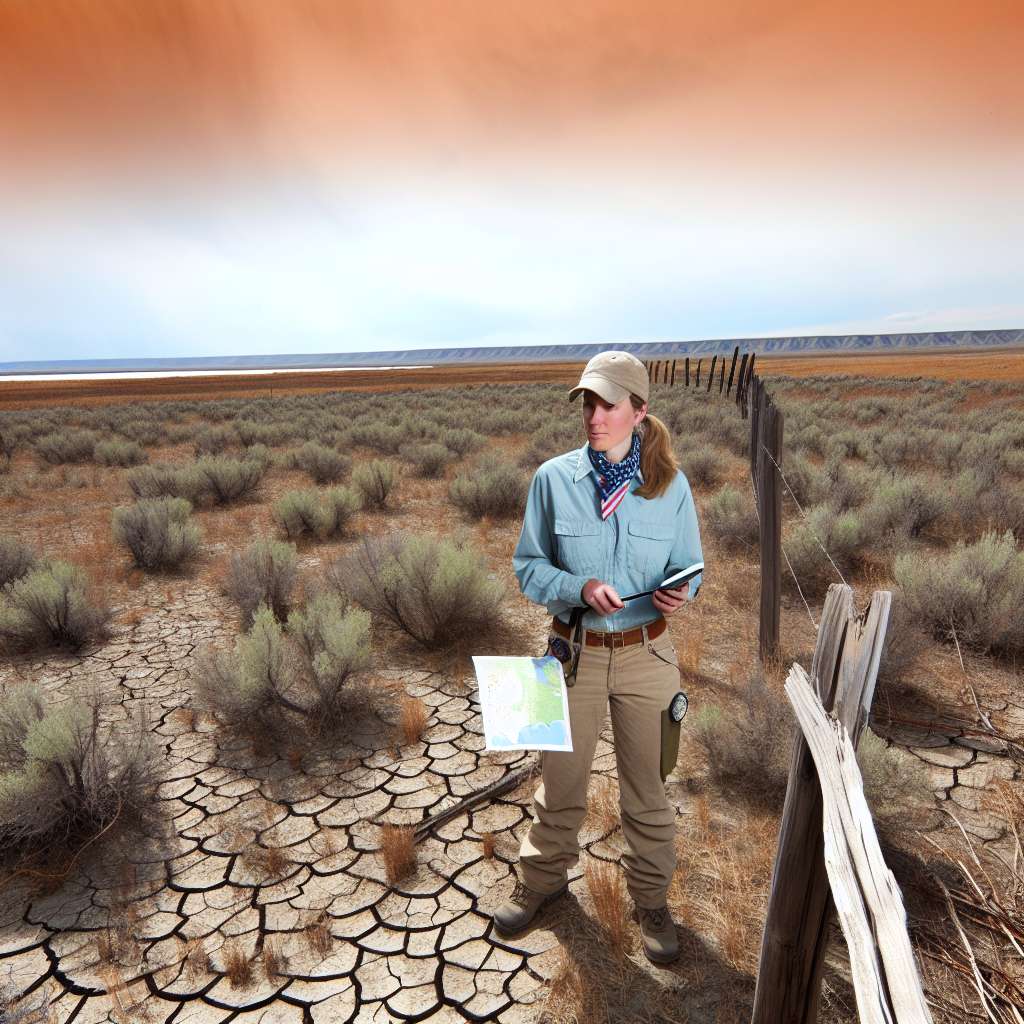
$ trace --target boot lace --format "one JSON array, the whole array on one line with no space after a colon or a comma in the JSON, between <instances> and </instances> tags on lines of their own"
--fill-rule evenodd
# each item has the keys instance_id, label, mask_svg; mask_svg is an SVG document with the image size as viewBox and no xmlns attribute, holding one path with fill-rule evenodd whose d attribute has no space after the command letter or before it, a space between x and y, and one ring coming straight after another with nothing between
<instances>
[{"instance_id":1,"label":"boot lace","mask_svg":"<svg viewBox=\"0 0 1024 1024\"><path fill-rule=\"evenodd\" d=\"M531 890L521 882L517 880L510 898L512 902L524 907L528 904L530 898Z\"/></svg>"},{"instance_id":2,"label":"boot lace","mask_svg":"<svg viewBox=\"0 0 1024 1024\"><path fill-rule=\"evenodd\" d=\"M639 912L642 920L644 920L651 925L654 930L661 930L666 927L668 916L668 912L667 907L651 908L640 908Z\"/></svg>"}]
</instances>

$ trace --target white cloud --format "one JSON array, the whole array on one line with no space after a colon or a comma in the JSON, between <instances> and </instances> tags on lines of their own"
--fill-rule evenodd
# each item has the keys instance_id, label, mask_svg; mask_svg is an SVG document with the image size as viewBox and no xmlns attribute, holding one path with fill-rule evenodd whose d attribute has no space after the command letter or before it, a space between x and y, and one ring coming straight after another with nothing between
<instances>
[{"instance_id":1,"label":"white cloud","mask_svg":"<svg viewBox=\"0 0 1024 1024\"><path fill-rule=\"evenodd\" d=\"M966 198L954 209L905 196L866 212L822 191L768 193L683 182L673 191L662 185L644 190L628 179L619 187L580 182L578 189L450 181L432 190L424 183L349 191L299 183L252 186L227 196L146 197L13 213L0 243L0 336L9 339L0 359L334 351L462 345L532 344L1014 327L1024 325L1019 216L997 216L988 197Z\"/></svg>"}]
</instances>

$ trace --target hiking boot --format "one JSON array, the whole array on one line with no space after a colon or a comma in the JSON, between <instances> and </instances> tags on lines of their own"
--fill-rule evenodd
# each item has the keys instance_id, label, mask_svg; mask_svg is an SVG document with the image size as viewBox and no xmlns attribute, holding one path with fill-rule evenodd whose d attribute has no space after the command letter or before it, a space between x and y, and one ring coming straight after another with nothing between
<instances>
[{"instance_id":1,"label":"hiking boot","mask_svg":"<svg viewBox=\"0 0 1024 1024\"><path fill-rule=\"evenodd\" d=\"M494 911L492 917L496 932L506 937L516 935L527 927L541 908L545 907L563 895L568 891L568 883L554 893L545 894L534 891L517 880L513 892L508 900Z\"/></svg>"},{"instance_id":2,"label":"hiking boot","mask_svg":"<svg viewBox=\"0 0 1024 1024\"><path fill-rule=\"evenodd\" d=\"M639 924L644 952L648 959L654 963L663 964L675 961L678 956L678 942L675 924L666 905L658 908L635 908L635 915Z\"/></svg>"}]
</instances>

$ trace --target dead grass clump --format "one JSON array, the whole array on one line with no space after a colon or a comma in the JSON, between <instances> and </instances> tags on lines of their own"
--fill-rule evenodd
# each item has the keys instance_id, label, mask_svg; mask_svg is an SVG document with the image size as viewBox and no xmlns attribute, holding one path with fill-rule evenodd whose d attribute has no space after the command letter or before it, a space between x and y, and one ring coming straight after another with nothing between
<instances>
[{"instance_id":1,"label":"dead grass clump","mask_svg":"<svg viewBox=\"0 0 1024 1024\"><path fill-rule=\"evenodd\" d=\"M212 969L210 957L205 947L205 940L199 937L194 937L186 941L181 936L177 936L183 965L183 969L190 981L202 974L211 973Z\"/></svg>"},{"instance_id":2,"label":"dead grass clump","mask_svg":"<svg viewBox=\"0 0 1024 1024\"><path fill-rule=\"evenodd\" d=\"M575 1024L603 1024L609 1020L608 1006L605 999L599 971L588 962L589 958L564 945L560 945L550 982L542 1020L554 1022L566 1021Z\"/></svg>"},{"instance_id":3,"label":"dead grass clump","mask_svg":"<svg viewBox=\"0 0 1024 1024\"><path fill-rule=\"evenodd\" d=\"M328 913L322 910L315 920L308 924L304 930L304 937L311 950L322 959L326 958L330 953L333 945L333 938L328 921Z\"/></svg>"},{"instance_id":4,"label":"dead grass clump","mask_svg":"<svg viewBox=\"0 0 1024 1024\"><path fill-rule=\"evenodd\" d=\"M242 854L242 861L253 874L268 879L277 879L283 876L292 862L280 848L274 847L264 847L257 844L250 844Z\"/></svg>"},{"instance_id":5,"label":"dead grass clump","mask_svg":"<svg viewBox=\"0 0 1024 1024\"><path fill-rule=\"evenodd\" d=\"M253 958L248 955L236 939L224 945L224 972L227 977L232 988L248 987L254 981Z\"/></svg>"},{"instance_id":6,"label":"dead grass clump","mask_svg":"<svg viewBox=\"0 0 1024 1024\"><path fill-rule=\"evenodd\" d=\"M727 820L716 820L706 796L695 798L693 813L682 818L676 841L677 867L667 894L667 901L674 918L694 933L713 941L721 951L722 958L737 971L754 977L757 969L764 918L777 844L778 817L775 813L748 812L735 805L729 805Z\"/></svg>"},{"instance_id":7,"label":"dead grass clump","mask_svg":"<svg viewBox=\"0 0 1024 1024\"><path fill-rule=\"evenodd\" d=\"M687 633L677 649L678 664L681 672L685 678L696 679L699 675L700 662L703 652L705 631L694 629Z\"/></svg>"},{"instance_id":8,"label":"dead grass clump","mask_svg":"<svg viewBox=\"0 0 1024 1024\"><path fill-rule=\"evenodd\" d=\"M263 966L266 979L271 982L284 975L288 968L288 958L281 950L279 944L269 938L263 945Z\"/></svg>"},{"instance_id":9,"label":"dead grass clump","mask_svg":"<svg viewBox=\"0 0 1024 1024\"><path fill-rule=\"evenodd\" d=\"M496 840L495 833L489 831L481 834L483 856L488 859L492 859L494 855Z\"/></svg>"},{"instance_id":10,"label":"dead grass clump","mask_svg":"<svg viewBox=\"0 0 1024 1024\"><path fill-rule=\"evenodd\" d=\"M141 949L133 934L133 925L137 919L137 913L131 904L117 906L111 916L117 916L118 922L114 928L108 927L97 932L95 941L99 962L105 964L121 964L127 966L138 966L142 957Z\"/></svg>"},{"instance_id":11,"label":"dead grass clump","mask_svg":"<svg viewBox=\"0 0 1024 1024\"><path fill-rule=\"evenodd\" d=\"M691 733L703 751L714 783L725 793L764 807L781 808L787 782L793 733L793 716L785 696L769 688L762 668L758 665L748 675L737 696L737 706L727 708L707 704L695 713Z\"/></svg>"},{"instance_id":12,"label":"dead grass clump","mask_svg":"<svg viewBox=\"0 0 1024 1024\"><path fill-rule=\"evenodd\" d=\"M588 801L588 813L592 820L603 833L611 833L619 824L619 805L618 788L612 780L605 776L599 776L590 791Z\"/></svg>"},{"instance_id":13,"label":"dead grass clump","mask_svg":"<svg viewBox=\"0 0 1024 1024\"><path fill-rule=\"evenodd\" d=\"M422 701L407 694L403 694L401 701L401 710L400 729L404 745L410 745L419 741L426 728L429 717L427 709Z\"/></svg>"},{"instance_id":14,"label":"dead grass clump","mask_svg":"<svg viewBox=\"0 0 1024 1024\"><path fill-rule=\"evenodd\" d=\"M628 950L631 940L626 891L617 865L591 860L586 865L585 876L601 931L611 953L617 959L622 958Z\"/></svg>"},{"instance_id":15,"label":"dead grass clump","mask_svg":"<svg viewBox=\"0 0 1024 1024\"><path fill-rule=\"evenodd\" d=\"M381 826L379 850L383 859L388 883L393 884L413 873L416 865L414 830L412 826L385 824Z\"/></svg>"},{"instance_id":16,"label":"dead grass clump","mask_svg":"<svg viewBox=\"0 0 1024 1024\"><path fill-rule=\"evenodd\" d=\"M1006 830L1009 848L1004 852L970 834L951 810L956 827L943 834L921 836L940 857L931 858L927 870L935 900L934 912L915 927L915 947L920 953L923 978L928 990L937 993L944 1020L988 1020L1002 1024L1010 1024L1020 1019L1019 1008L1024 1002L1024 980L1020 966L1019 937L1024 931L1024 922L1020 894L1024 886L1021 825L1024 820L1024 802L1019 781L996 780L986 792L983 804L994 816L994 821Z\"/></svg>"},{"instance_id":17,"label":"dead grass clump","mask_svg":"<svg viewBox=\"0 0 1024 1024\"><path fill-rule=\"evenodd\" d=\"M310 845L319 858L325 858L333 856L340 852L343 846L334 830L322 827L320 832L311 838Z\"/></svg>"}]
</instances>

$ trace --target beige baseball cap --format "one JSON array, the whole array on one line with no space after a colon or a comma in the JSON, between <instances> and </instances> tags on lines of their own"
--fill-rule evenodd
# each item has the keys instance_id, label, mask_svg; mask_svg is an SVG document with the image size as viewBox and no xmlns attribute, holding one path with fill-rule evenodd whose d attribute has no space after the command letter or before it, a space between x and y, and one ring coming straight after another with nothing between
<instances>
[{"instance_id":1,"label":"beige baseball cap","mask_svg":"<svg viewBox=\"0 0 1024 1024\"><path fill-rule=\"evenodd\" d=\"M632 392L646 402L649 397L649 375L643 363L629 352L613 350L599 353L587 363L577 385L569 391L568 397L571 402L586 389L593 391L606 401L616 405Z\"/></svg>"}]
</instances>

